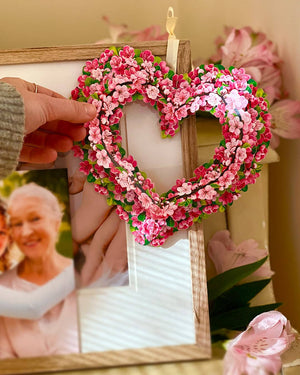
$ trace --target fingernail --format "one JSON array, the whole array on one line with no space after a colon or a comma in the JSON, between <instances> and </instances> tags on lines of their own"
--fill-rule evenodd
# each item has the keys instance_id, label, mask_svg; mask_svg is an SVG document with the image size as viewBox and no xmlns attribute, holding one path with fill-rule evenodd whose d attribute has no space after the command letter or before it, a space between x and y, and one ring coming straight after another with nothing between
<instances>
[{"instance_id":1,"label":"fingernail","mask_svg":"<svg viewBox=\"0 0 300 375\"><path fill-rule=\"evenodd\" d=\"M92 104L88 104L85 106L86 112L87 113L89 117L95 117L96 115L96 109Z\"/></svg>"}]
</instances>

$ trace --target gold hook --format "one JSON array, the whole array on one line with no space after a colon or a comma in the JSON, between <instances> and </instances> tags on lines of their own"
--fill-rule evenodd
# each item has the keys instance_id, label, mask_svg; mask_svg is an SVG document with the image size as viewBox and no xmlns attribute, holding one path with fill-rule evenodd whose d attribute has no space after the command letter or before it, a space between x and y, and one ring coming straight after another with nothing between
<instances>
[{"instance_id":1,"label":"gold hook","mask_svg":"<svg viewBox=\"0 0 300 375\"><path fill-rule=\"evenodd\" d=\"M175 17L174 16L174 11L173 7L169 7L167 12L166 29L169 35L169 38L175 39L176 37L174 33L175 27L176 27L177 19L179 18Z\"/></svg>"}]
</instances>

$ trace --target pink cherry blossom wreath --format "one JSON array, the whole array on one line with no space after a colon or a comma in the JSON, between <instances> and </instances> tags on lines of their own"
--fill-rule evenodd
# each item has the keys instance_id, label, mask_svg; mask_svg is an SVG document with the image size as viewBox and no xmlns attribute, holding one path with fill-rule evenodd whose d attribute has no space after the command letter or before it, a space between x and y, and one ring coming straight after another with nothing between
<instances>
[{"instance_id":1,"label":"pink cherry blossom wreath","mask_svg":"<svg viewBox=\"0 0 300 375\"><path fill-rule=\"evenodd\" d=\"M113 47L104 51L99 58L87 62L83 69L83 73L78 79L79 84L72 92L72 99L92 103L97 107L98 115L95 119L85 124L88 130L88 135L85 141L74 146L75 155L81 158L81 170L86 173L88 181L94 184L97 192L106 196L109 205L116 205L119 216L128 223L136 241L144 245L161 246L170 235L179 230L189 228L195 222L200 221L209 214L223 210L240 196L241 191L246 191L248 184L254 183L261 169L260 161L265 157L271 136L270 127L270 116L265 95L261 89L257 89L255 81L242 69L231 67L227 69L220 65L201 65L187 74L174 74L160 58L154 56L148 49L142 52L126 45L122 49ZM179 179L166 193L159 195L155 191L153 182L139 169L136 161L131 155L127 156L122 146L119 125L124 104L136 100L141 100L152 105L159 112L161 129L164 137L175 135L182 120L198 111L209 112L218 119L222 127L223 138L210 161L196 168L192 179Z\"/></svg>"}]
</instances>

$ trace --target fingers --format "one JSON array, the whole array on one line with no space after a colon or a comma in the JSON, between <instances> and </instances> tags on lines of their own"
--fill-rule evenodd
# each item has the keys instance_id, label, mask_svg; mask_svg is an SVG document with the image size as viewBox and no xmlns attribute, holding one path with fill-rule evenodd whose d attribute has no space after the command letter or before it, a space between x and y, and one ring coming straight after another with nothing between
<instances>
[{"instance_id":1,"label":"fingers","mask_svg":"<svg viewBox=\"0 0 300 375\"><path fill-rule=\"evenodd\" d=\"M84 123L91 120L96 117L97 113L96 108L92 104L79 102L72 100L53 97L46 95L41 95L41 105L45 115L46 122L56 120L64 120L73 123Z\"/></svg>"},{"instance_id":2,"label":"fingers","mask_svg":"<svg viewBox=\"0 0 300 375\"><path fill-rule=\"evenodd\" d=\"M119 272L124 272L128 267L127 253L126 232L126 223L119 218L119 224L118 229L107 250L104 258L103 263L105 263L105 268L110 269L111 271L111 276Z\"/></svg>"},{"instance_id":3,"label":"fingers","mask_svg":"<svg viewBox=\"0 0 300 375\"><path fill-rule=\"evenodd\" d=\"M77 169L73 175L69 177L69 194L76 194L82 191L83 189L84 184L86 180L86 175L78 169Z\"/></svg>"},{"instance_id":4,"label":"fingers","mask_svg":"<svg viewBox=\"0 0 300 375\"><path fill-rule=\"evenodd\" d=\"M81 272L81 281L82 285L87 285L93 278L94 273L95 273L101 264L106 250L109 244L112 240L118 229L120 221L120 219L114 210L107 218L95 233L86 255L86 260Z\"/></svg>"},{"instance_id":5,"label":"fingers","mask_svg":"<svg viewBox=\"0 0 300 375\"><path fill-rule=\"evenodd\" d=\"M59 152L65 152L69 151L72 147L73 143L72 139L67 136L58 134L47 133L42 131L38 130L32 133L31 133L25 137L24 142L27 146L30 146L42 148L46 147L47 148L51 148Z\"/></svg>"},{"instance_id":6,"label":"fingers","mask_svg":"<svg viewBox=\"0 0 300 375\"><path fill-rule=\"evenodd\" d=\"M86 130L82 124L74 124L64 121L60 121L56 120L56 121L49 122L41 127L41 129L46 131L65 135L69 137L74 141L79 141L85 138L86 134Z\"/></svg>"},{"instance_id":7,"label":"fingers","mask_svg":"<svg viewBox=\"0 0 300 375\"><path fill-rule=\"evenodd\" d=\"M72 219L72 235L74 240L79 243L83 242L93 234L96 230L103 222L111 210L112 209L107 203L105 197L95 191L93 183L85 182L82 195L82 199L81 204Z\"/></svg>"},{"instance_id":8,"label":"fingers","mask_svg":"<svg viewBox=\"0 0 300 375\"><path fill-rule=\"evenodd\" d=\"M127 248L126 238L125 223L119 219L119 225L117 231L109 244L105 253L104 258L100 265L96 270L88 282L90 284L98 280L102 277L108 277L112 278L118 273L122 274L128 269ZM109 275L106 274L109 272Z\"/></svg>"},{"instance_id":9,"label":"fingers","mask_svg":"<svg viewBox=\"0 0 300 375\"><path fill-rule=\"evenodd\" d=\"M22 162L38 164L51 163L56 160L57 156L57 151L52 148L38 148L30 146L24 144L20 154L19 159Z\"/></svg>"},{"instance_id":10,"label":"fingers","mask_svg":"<svg viewBox=\"0 0 300 375\"><path fill-rule=\"evenodd\" d=\"M65 99L65 97L52 90L36 84L30 82L24 81L25 84L28 91L38 94L42 94L47 95L51 97L57 98L61 98Z\"/></svg>"}]
</instances>

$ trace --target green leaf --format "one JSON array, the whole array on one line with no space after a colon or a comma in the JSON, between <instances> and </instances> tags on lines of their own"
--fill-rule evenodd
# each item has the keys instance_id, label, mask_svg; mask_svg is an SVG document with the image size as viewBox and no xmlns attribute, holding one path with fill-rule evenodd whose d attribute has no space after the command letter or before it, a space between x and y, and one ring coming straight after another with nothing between
<instances>
[{"instance_id":1,"label":"green leaf","mask_svg":"<svg viewBox=\"0 0 300 375\"><path fill-rule=\"evenodd\" d=\"M85 80L85 84L86 86L90 86L92 84L97 82L98 81L94 79L91 77L87 77Z\"/></svg>"},{"instance_id":2,"label":"green leaf","mask_svg":"<svg viewBox=\"0 0 300 375\"><path fill-rule=\"evenodd\" d=\"M87 76L91 75L91 73L83 69L87 66L84 66L82 69L82 74L85 75L89 75Z\"/></svg>"},{"instance_id":3,"label":"green leaf","mask_svg":"<svg viewBox=\"0 0 300 375\"><path fill-rule=\"evenodd\" d=\"M225 67L221 64L215 64L216 67L220 70L225 70Z\"/></svg>"},{"instance_id":4,"label":"green leaf","mask_svg":"<svg viewBox=\"0 0 300 375\"><path fill-rule=\"evenodd\" d=\"M140 56L141 52L141 50L139 49L134 49L135 56L138 57Z\"/></svg>"},{"instance_id":5,"label":"green leaf","mask_svg":"<svg viewBox=\"0 0 300 375\"><path fill-rule=\"evenodd\" d=\"M226 292L221 295L212 302L210 306L210 313L212 316L215 315L238 308L248 305L251 300L267 285L268 285L271 280L269 277L269 279L265 279L237 285L231 288Z\"/></svg>"},{"instance_id":6,"label":"green leaf","mask_svg":"<svg viewBox=\"0 0 300 375\"><path fill-rule=\"evenodd\" d=\"M138 216L138 220L142 222L143 221L145 220L146 216L145 212L144 212L139 215Z\"/></svg>"},{"instance_id":7,"label":"green leaf","mask_svg":"<svg viewBox=\"0 0 300 375\"><path fill-rule=\"evenodd\" d=\"M256 87L257 86L257 82L253 79L252 78L250 79L246 82L250 85L251 84Z\"/></svg>"},{"instance_id":8,"label":"green leaf","mask_svg":"<svg viewBox=\"0 0 300 375\"><path fill-rule=\"evenodd\" d=\"M279 307L282 303L274 303L270 304L250 307L244 307L229 311L222 314L217 315L210 318L210 326L211 332L224 328L232 330L245 330L248 325L253 318L259 314L264 312L273 310Z\"/></svg>"},{"instance_id":9,"label":"green leaf","mask_svg":"<svg viewBox=\"0 0 300 375\"><path fill-rule=\"evenodd\" d=\"M110 198L107 198L107 204L110 206L115 205L116 202L115 201L112 197L108 197Z\"/></svg>"},{"instance_id":10,"label":"green leaf","mask_svg":"<svg viewBox=\"0 0 300 375\"><path fill-rule=\"evenodd\" d=\"M184 73L183 76L184 80L185 80L190 83L191 83L191 79L188 75L188 73Z\"/></svg>"},{"instance_id":11,"label":"green leaf","mask_svg":"<svg viewBox=\"0 0 300 375\"><path fill-rule=\"evenodd\" d=\"M140 65L145 61L140 57L136 57L135 59L138 64L139 65Z\"/></svg>"},{"instance_id":12,"label":"green leaf","mask_svg":"<svg viewBox=\"0 0 300 375\"><path fill-rule=\"evenodd\" d=\"M169 216L166 221L167 225L170 227L174 227L175 223L173 219Z\"/></svg>"},{"instance_id":13,"label":"green leaf","mask_svg":"<svg viewBox=\"0 0 300 375\"><path fill-rule=\"evenodd\" d=\"M264 90L260 88L258 90L257 88L256 97L264 97L265 95Z\"/></svg>"},{"instance_id":14,"label":"green leaf","mask_svg":"<svg viewBox=\"0 0 300 375\"><path fill-rule=\"evenodd\" d=\"M167 74L166 73L168 79L169 78L171 81L175 73L173 72L175 71L169 70Z\"/></svg>"},{"instance_id":15,"label":"green leaf","mask_svg":"<svg viewBox=\"0 0 300 375\"><path fill-rule=\"evenodd\" d=\"M82 102L87 102L88 98L84 97L79 97L77 100L77 101Z\"/></svg>"},{"instance_id":16,"label":"green leaf","mask_svg":"<svg viewBox=\"0 0 300 375\"><path fill-rule=\"evenodd\" d=\"M110 126L110 130L112 131L119 130L119 123L115 124L114 124Z\"/></svg>"},{"instance_id":17,"label":"green leaf","mask_svg":"<svg viewBox=\"0 0 300 375\"><path fill-rule=\"evenodd\" d=\"M115 189L115 185L111 182L107 185L107 189L110 191L114 191Z\"/></svg>"},{"instance_id":18,"label":"green leaf","mask_svg":"<svg viewBox=\"0 0 300 375\"><path fill-rule=\"evenodd\" d=\"M126 151L121 147L119 147L119 151L120 151L122 157L124 157L126 155Z\"/></svg>"},{"instance_id":19,"label":"green leaf","mask_svg":"<svg viewBox=\"0 0 300 375\"><path fill-rule=\"evenodd\" d=\"M95 181L97 179L90 173L87 177L87 181L91 183Z\"/></svg>"},{"instance_id":20,"label":"green leaf","mask_svg":"<svg viewBox=\"0 0 300 375\"><path fill-rule=\"evenodd\" d=\"M136 100L143 100L143 98L144 98L142 94L138 93L135 93L132 97L133 101Z\"/></svg>"},{"instance_id":21,"label":"green leaf","mask_svg":"<svg viewBox=\"0 0 300 375\"><path fill-rule=\"evenodd\" d=\"M211 301L218 297L226 291L228 290L243 279L248 276L254 272L266 261L267 257L266 257L256 262L234 268L224 272L214 277L207 282L208 294L209 301Z\"/></svg>"},{"instance_id":22,"label":"green leaf","mask_svg":"<svg viewBox=\"0 0 300 375\"><path fill-rule=\"evenodd\" d=\"M168 103L166 99L164 98L159 98L159 101L164 103L167 104Z\"/></svg>"},{"instance_id":23,"label":"green leaf","mask_svg":"<svg viewBox=\"0 0 300 375\"><path fill-rule=\"evenodd\" d=\"M116 47L115 46L111 46L110 49L111 50L113 51L114 55L118 55L118 51Z\"/></svg>"},{"instance_id":24,"label":"green leaf","mask_svg":"<svg viewBox=\"0 0 300 375\"><path fill-rule=\"evenodd\" d=\"M154 64L157 63L159 64L161 62L161 58L159 56L155 56L154 59Z\"/></svg>"}]
</instances>

